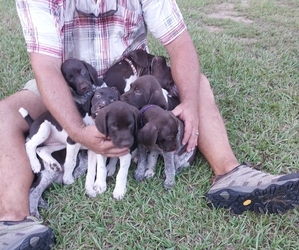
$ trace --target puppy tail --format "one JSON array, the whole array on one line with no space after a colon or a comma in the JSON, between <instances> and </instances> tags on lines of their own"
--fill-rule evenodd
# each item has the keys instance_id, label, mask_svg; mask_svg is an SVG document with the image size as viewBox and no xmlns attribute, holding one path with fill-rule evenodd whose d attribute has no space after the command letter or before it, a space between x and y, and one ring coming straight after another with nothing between
<instances>
[{"instance_id":1,"label":"puppy tail","mask_svg":"<svg viewBox=\"0 0 299 250\"><path fill-rule=\"evenodd\" d=\"M31 116L30 116L28 112L25 108L22 107L18 110L19 112L28 124L30 127L31 125L34 121Z\"/></svg>"}]
</instances>

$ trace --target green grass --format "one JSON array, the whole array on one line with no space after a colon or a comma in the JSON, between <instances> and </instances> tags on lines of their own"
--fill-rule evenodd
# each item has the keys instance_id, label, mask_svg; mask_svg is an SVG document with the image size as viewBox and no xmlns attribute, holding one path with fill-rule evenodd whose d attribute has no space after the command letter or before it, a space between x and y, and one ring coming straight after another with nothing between
<instances>
[{"instance_id":1,"label":"green grass","mask_svg":"<svg viewBox=\"0 0 299 250\"><path fill-rule=\"evenodd\" d=\"M180 6L199 55L203 73L209 77L220 109L225 121L232 147L238 159L256 164L261 163L262 170L276 174L298 171L299 159L298 141L299 65L298 12L299 4L298 0L237 0L224 2L220 0L177 0ZM204 158L199 153L193 166L178 176L176 185L170 192L165 192L162 187L163 177L161 166L159 166L157 176L152 180L142 183L136 183L133 178L134 165L130 171L127 194L123 201L113 201L112 194L116 178L109 178L107 192L95 199L87 198L84 193L84 178L77 180L75 184L70 186L53 185L44 195L50 206L49 210L41 210L47 225L54 229L57 239L56 249L231 249L298 249L299 222L297 209L282 215L261 215L249 212L236 216L224 210L212 210L207 206L204 196L209 188L213 174ZM18 90L33 75L31 69L20 27L13 1L0 0L0 51L1 55L0 70L0 99ZM151 38L150 47L153 54L166 54L163 48ZM244 18L234 21L229 18L212 18L210 14L229 11L232 18Z\"/></svg>"}]
</instances>

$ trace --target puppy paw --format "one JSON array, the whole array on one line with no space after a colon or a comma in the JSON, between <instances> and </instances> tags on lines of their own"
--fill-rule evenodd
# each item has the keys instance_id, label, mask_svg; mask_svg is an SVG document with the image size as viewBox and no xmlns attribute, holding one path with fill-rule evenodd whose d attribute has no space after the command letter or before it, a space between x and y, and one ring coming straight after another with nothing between
<instances>
[{"instance_id":1,"label":"puppy paw","mask_svg":"<svg viewBox=\"0 0 299 250\"><path fill-rule=\"evenodd\" d=\"M36 159L36 160L30 162L31 164L32 171L35 173L39 173L41 170L41 166L40 162Z\"/></svg>"},{"instance_id":2,"label":"puppy paw","mask_svg":"<svg viewBox=\"0 0 299 250\"><path fill-rule=\"evenodd\" d=\"M116 170L116 166L108 165L107 166L107 176L109 177L113 176Z\"/></svg>"},{"instance_id":3,"label":"puppy paw","mask_svg":"<svg viewBox=\"0 0 299 250\"><path fill-rule=\"evenodd\" d=\"M93 189L97 194L101 194L105 192L107 188L106 183L103 183L99 184L94 184Z\"/></svg>"},{"instance_id":4,"label":"puppy paw","mask_svg":"<svg viewBox=\"0 0 299 250\"><path fill-rule=\"evenodd\" d=\"M163 185L164 189L167 191L171 189L175 184L175 182L173 181L165 181Z\"/></svg>"},{"instance_id":5,"label":"puppy paw","mask_svg":"<svg viewBox=\"0 0 299 250\"><path fill-rule=\"evenodd\" d=\"M134 176L135 180L139 182L143 181L145 178L145 174L144 173L139 171L135 171Z\"/></svg>"},{"instance_id":6,"label":"puppy paw","mask_svg":"<svg viewBox=\"0 0 299 250\"><path fill-rule=\"evenodd\" d=\"M74 176L63 176L63 182L65 185L69 185L74 183L75 181L73 177Z\"/></svg>"},{"instance_id":7,"label":"puppy paw","mask_svg":"<svg viewBox=\"0 0 299 250\"><path fill-rule=\"evenodd\" d=\"M45 209L48 209L49 207L48 203L41 197L40 197L38 201L38 207Z\"/></svg>"},{"instance_id":8,"label":"puppy paw","mask_svg":"<svg viewBox=\"0 0 299 250\"><path fill-rule=\"evenodd\" d=\"M96 191L92 188L94 187L87 187L86 186L85 191L88 197L93 198L95 198L97 195Z\"/></svg>"},{"instance_id":9,"label":"puppy paw","mask_svg":"<svg viewBox=\"0 0 299 250\"><path fill-rule=\"evenodd\" d=\"M155 176L155 172L151 169L147 169L149 170L146 170L145 174L145 178L153 178Z\"/></svg>"},{"instance_id":10,"label":"puppy paw","mask_svg":"<svg viewBox=\"0 0 299 250\"><path fill-rule=\"evenodd\" d=\"M115 188L113 192L113 198L117 200L120 200L124 198L126 192L126 188Z\"/></svg>"}]
</instances>

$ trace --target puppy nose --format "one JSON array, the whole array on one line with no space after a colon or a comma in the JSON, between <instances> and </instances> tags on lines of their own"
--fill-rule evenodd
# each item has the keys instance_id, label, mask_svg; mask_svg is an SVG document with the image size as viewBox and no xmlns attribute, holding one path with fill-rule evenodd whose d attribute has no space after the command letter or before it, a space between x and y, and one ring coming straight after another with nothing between
<instances>
[{"instance_id":1,"label":"puppy nose","mask_svg":"<svg viewBox=\"0 0 299 250\"><path fill-rule=\"evenodd\" d=\"M90 84L92 83L82 82L80 84L80 88L81 92L87 93L86 92L90 90L91 90L92 85Z\"/></svg>"},{"instance_id":2,"label":"puppy nose","mask_svg":"<svg viewBox=\"0 0 299 250\"><path fill-rule=\"evenodd\" d=\"M86 86L81 87L81 91L85 93L90 90L90 87L86 85Z\"/></svg>"}]
</instances>

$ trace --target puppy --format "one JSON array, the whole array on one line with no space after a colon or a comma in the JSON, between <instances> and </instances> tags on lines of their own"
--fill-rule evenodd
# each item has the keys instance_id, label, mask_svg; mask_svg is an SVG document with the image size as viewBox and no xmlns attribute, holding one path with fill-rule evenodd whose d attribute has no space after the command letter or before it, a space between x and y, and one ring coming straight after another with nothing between
<instances>
[{"instance_id":1,"label":"puppy","mask_svg":"<svg viewBox=\"0 0 299 250\"><path fill-rule=\"evenodd\" d=\"M130 88L130 84L134 81L140 76L150 74L150 70L151 62L154 57L153 55L149 54L144 50L138 49L127 54L118 62L111 66L105 74L103 79L107 86L112 87L116 87L121 94L125 92Z\"/></svg>"},{"instance_id":2,"label":"puppy","mask_svg":"<svg viewBox=\"0 0 299 250\"><path fill-rule=\"evenodd\" d=\"M30 214L40 219L41 217L38 211L38 206L41 206L42 203L44 208L46 203L42 199L42 194L46 188L52 184L52 182L70 184L65 180L71 180L71 182L75 179L81 176L86 172L88 160L86 150L81 150L78 154L74 171L69 169L70 176L65 176L64 171L67 159L72 157L67 158L66 155L67 150L71 151L68 146L68 140L64 141L62 140L67 136L64 130L61 130L60 135L64 135L57 140L50 135L49 141L44 143L42 148L38 147L36 149L37 153L40 157L39 162L43 166L42 170L38 173L37 178L30 191L29 199L30 209ZM91 102L92 103L90 112L93 117L95 117L98 111L103 107L118 99L120 94L116 89L106 87L102 88L97 88ZM39 117L34 122L28 114L24 117L30 125L30 130L33 131L37 130L38 126L42 127L44 123L51 122L57 126L51 128L52 135L59 134L55 129L60 126L51 114L48 115ZM48 142L61 144L61 147L67 147L63 154L56 151L55 147L51 148ZM39 134L45 130L39 130L34 136L39 136ZM30 148L27 141L26 147ZM83 149L82 145L79 149ZM52 155L52 150L54 150Z\"/></svg>"},{"instance_id":3,"label":"puppy","mask_svg":"<svg viewBox=\"0 0 299 250\"><path fill-rule=\"evenodd\" d=\"M166 58L162 56L156 56L152 59L151 66L151 75L155 77L159 83L161 87L167 91L169 96L179 99L179 95L177 87L174 82L171 72L171 68L167 65Z\"/></svg>"},{"instance_id":4,"label":"puppy","mask_svg":"<svg viewBox=\"0 0 299 250\"><path fill-rule=\"evenodd\" d=\"M63 183L64 170L61 166L65 165L66 154L66 150L61 151L59 152L54 148L53 156L52 156L51 151L48 147L49 156L45 158L45 154L39 151L44 151L37 147L37 153L42 158L37 159L43 167L41 171L37 175L36 180L30 190L29 200L30 208L30 214L38 218L42 218L41 217L38 211L38 206L46 207L46 203L42 199L42 195L45 189L50 186L54 182L59 183ZM117 90L112 88L105 87L103 88L97 88L93 97L91 101L91 115L95 117L98 111L103 107L109 104L114 101L118 100L120 94ZM76 161L76 166L73 172L71 170L71 178L75 179L81 176L86 172L87 168L88 159L87 158L87 150L81 150L78 154ZM51 122L56 123L56 128L60 126L55 119L50 115L40 117L35 121L28 115L23 115L29 124L31 130L37 130L38 126L42 125L41 121L46 122ZM52 161L58 161L57 167L53 167ZM51 142L55 143L55 138L52 137ZM48 162L48 157L52 157L55 160L50 159ZM67 144L64 141L60 144L62 145ZM48 145L44 145L46 149ZM42 119L47 117L47 120ZM23 114L27 112L24 110ZM26 147L30 147L27 144ZM53 126L53 130L55 130ZM41 129L39 133L41 133Z\"/></svg>"},{"instance_id":5,"label":"puppy","mask_svg":"<svg viewBox=\"0 0 299 250\"><path fill-rule=\"evenodd\" d=\"M70 184L73 182L72 173L74 169L77 155L81 147L81 145L71 140L49 111L47 111L34 121L31 121L28 139L29 139L26 143L26 149L33 172L38 173L41 169L41 165L36 156L36 152L54 171L61 171L62 169L60 164L52 157L51 153L62 149L67 148L66 160L65 161L64 184ZM79 111L86 125L94 123L93 122L90 116L90 103L97 84L102 84L102 80L98 80L96 71L89 63L75 59L69 59L64 62L61 67L62 73L70 88ZM24 118L29 116L28 112L21 108L20 111ZM44 147L37 147L41 145Z\"/></svg>"},{"instance_id":6,"label":"puppy","mask_svg":"<svg viewBox=\"0 0 299 250\"><path fill-rule=\"evenodd\" d=\"M166 90L162 89L159 83L155 77L150 75L146 75L140 77L132 83L130 89L125 93L120 96L120 100L130 104L134 106L139 109L140 109L146 105L150 104L154 104L162 108L167 110L171 110L175 108L179 103L179 97L173 97L168 95Z\"/></svg>"},{"instance_id":7,"label":"puppy","mask_svg":"<svg viewBox=\"0 0 299 250\"><path fill-rule=\"evenodd\" d=\"M95 124L99 131L112 141L115 146L119 148L130 148L132 152L136 147L136 137L139 121L139 110L132 106L126 103L118 101L116 101L99 110L99 111L95 119ZM106 157L102 155L97 155L90 151L88 151L88 167L85 186L86 192L88 196L93 197L106 191L107 186L106 181L107 174L106 161ZM122 199L125 195L128 170L131 162L132 154L128 153L128 154L120 157L120 168L116 178L116 184L113 193L113 197L118 200Z\"/></svg>"},{"instance_id":8,"label":"puppy","mask_svg":"<svg viewBox=\"0 0 299 250\"><path fill-rule=\"evenodd\" d=\"M93 67L85 61L76 59L67 59L61 66L61 71L64 77L70 88L75 99L85 94L96 86L101 87L104 83L103 79L97 77L97 72L94 67Z\"/></svg>"},{"instance_id":9,"label":"puppy","mask_svg":"<svg viewBox=\"0 0 299 250\"><path fill-rule=\"evenodd\" d=\"M20 108L20 112L29 124L30 128L28 138L26 144L26 150L34 173L38 173L41 169L41 165L36 156L36 153L46 162L49 167L55 171L61 171L62 169L61 165L52 157L51 153L66 148L67 150L66 159L64 165L64 174L63 181L65 184L69 184L73 183L72 173L73 173L77 153L82 147L81 145L75 142L70 138L68 136L66 132L48 110L40 116L34 121L33 120L25 109ZM95 89L94 96L87 95L89 96L83 106L78 104L80 110L85 112L83 119L86 125L90 125L95 123L91 118L91 115L95 116L99 109L112 102L118 100L120 94L115 90L107 87ZM86 106L91 108L86 110Z\"/></svg>"},{"instance_id":10,"label":"puppy","mask_svg":"<svg viewBox=\"0 0 299 250\"><path fill-rule=\"evenodd\" d=\"M141 128L138 134L138 164L134 176L137 181L141 181L145 178L153 177L155 173L155 167L158 155L158 154L162 154L165 166L165 174L166 178L163 185L166 190L167 190L174 186L175 182L175 175L189 166L195 155L196 149L190 152L186 152L186 145L184 146L181 142L183 137L184 129L183 123L179 118L175 117L171 111L167 111L155 105L148 105L141 109L140 114L140 118ZM149 156L153 158L147 159L147 151L151 152Z\"/></svg>"}]
</instances>

